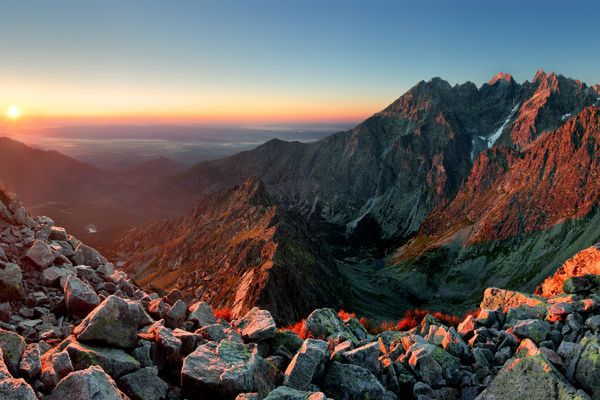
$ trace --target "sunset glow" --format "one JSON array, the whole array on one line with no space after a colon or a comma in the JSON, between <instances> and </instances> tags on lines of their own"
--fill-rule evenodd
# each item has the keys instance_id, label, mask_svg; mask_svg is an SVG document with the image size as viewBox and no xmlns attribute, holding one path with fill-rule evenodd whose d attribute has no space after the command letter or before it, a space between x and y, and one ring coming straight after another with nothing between
<instances>
[{"instance_id":1,"label":"sunset glow","mask_svg":"<svg viewBox=\"0 0 600 400\"><path fill-rule=\"evenodd\" d=\"M7 117L12 120L15 120L21 117L21 112L20 107L12 105L14 106L11 106L7 109L6 114Z\"/></svg>"}]
</instances>

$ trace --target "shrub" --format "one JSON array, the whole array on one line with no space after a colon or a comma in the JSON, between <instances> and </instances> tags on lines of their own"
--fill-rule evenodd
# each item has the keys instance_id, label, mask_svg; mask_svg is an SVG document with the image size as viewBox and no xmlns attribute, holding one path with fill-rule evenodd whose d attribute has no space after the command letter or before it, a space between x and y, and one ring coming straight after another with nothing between
<instances>
[{"instance_id":1,"label":"shrub","mask_svg":"<svg viewBox=\"0 0 600 400\"><path fill-rule=\"evenodd\" d=\"M222 319L227 321L230 322L232 318L232 310L229 308L222 308L214 310L214 314L217 319Z\"/></svg>"}]
</instances>

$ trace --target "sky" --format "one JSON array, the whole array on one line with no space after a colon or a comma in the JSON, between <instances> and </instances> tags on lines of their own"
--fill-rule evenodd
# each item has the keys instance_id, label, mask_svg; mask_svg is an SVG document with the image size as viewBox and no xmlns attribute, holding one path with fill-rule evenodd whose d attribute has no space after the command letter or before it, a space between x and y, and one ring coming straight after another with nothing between
<instances>
[{"instance_id":1,"label":"sky","mask_svg":"<svg viewBox=\"0 0 600 400\"><path fill-rule=\"evenodd\" d=\"M512 73L517 81L531 80L538 68L553 71L593 84L600 82L600 53L597 46L600 1L502 1L376 1L293 1L289 0L219 1L58 0L48 1L0 0L0 111L17 105L24 119L64 121L261 123L358 121L385 107L419 81L439 76L455 84L469 80L481 84L500 71Z\"/></svg>"}]
</instances>

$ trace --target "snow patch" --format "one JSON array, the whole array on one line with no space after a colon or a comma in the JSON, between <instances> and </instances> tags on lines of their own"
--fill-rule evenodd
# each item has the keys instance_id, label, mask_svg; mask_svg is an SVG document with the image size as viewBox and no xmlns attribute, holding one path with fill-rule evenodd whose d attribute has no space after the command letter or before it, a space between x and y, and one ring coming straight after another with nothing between
<instances>
[{"instance_id":1,"label":"snow patch","mask_svg":"<svg viewBox=\"0 0 600 400\"><path fill-rule=\"evenodd\" d=\"M571 113L567 113L562 116L561 117L561 121L564 122L569 119L572 115Z\"/></svg>"},{"instance_id":2,"label":"snow patch","mask_svg":"<svg viewBox=\"0 0 600 400\"><path fill-rule=\"evenodd\" d=\"M509 115L504 122L500 128L494 133L486 139L487 141L488 148L491 148L500 137L503 131L513 117L520 105L520 103L518 103L511 111Z\"/></svg>"},{"instance_id":3,"label":"snow patch","mask_svg":"<svg viewBox=\"0 0 600 400\"><path fill-rule=\"evenodd\" d=\"M361 219L365 217L381 199L384 196L380 196L374 197L368 199L359 212L358 216L346 224L347 232L354 230L357 226Z\"/></svg>"}]
</instances>

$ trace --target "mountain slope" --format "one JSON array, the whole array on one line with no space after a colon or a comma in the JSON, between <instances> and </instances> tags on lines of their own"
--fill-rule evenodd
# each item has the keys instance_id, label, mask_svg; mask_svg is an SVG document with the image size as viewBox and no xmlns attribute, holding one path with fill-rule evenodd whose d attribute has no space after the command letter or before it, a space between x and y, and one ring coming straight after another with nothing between
<instances>
[{"instance_id":1,"label":"mountain slope","mask_svg":"<svg viewBox=\"0 0 600 400\"><path fill-rule=\"evenodd\" d=\"M189 297L205 300L217 307L231 307L235 316L242 315L255 305L269 309L280 321L296 321L316 307L340 304L337 299L341 292L340 280L332 259L312 236L307 223L299 214L285 210L273 203L260 180L251 177L242 185L205 198L199 202L191 213L178 219L154 223L133 230L118 242L119 257L128 261L123 267L140 285L149 285L165 290L179 288Z\"/></svg>"}]
</instances>

